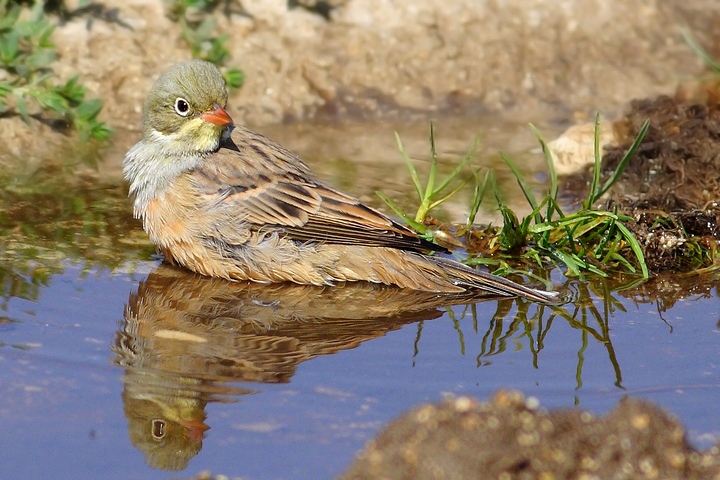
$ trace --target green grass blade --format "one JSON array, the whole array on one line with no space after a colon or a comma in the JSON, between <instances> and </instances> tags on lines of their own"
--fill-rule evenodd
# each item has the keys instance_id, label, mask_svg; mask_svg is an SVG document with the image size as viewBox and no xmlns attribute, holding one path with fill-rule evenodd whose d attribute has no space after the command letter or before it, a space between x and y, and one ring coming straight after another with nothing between
<instances>
[{"instance_id":1,"label":"green grass blade","mask_svg":"<svg viewBox=\"0 0 720 480\"><path fill-rule=\"evenodd\" d=\"M508 156L501 152L500 155L503 160L510 169L515 177L517 182L533 211L535 211L535 217L536 223L542 222L542 216L537 212L538 208L538 205L534 195L524 179L522 174L512 160Z\"/></svg>"},{"instance_id":2,"label":"green grass blade","mask_svg":"<svg viewBox=\"0 0 720 480\"><path fill-rule=\"evenodd\" d=\"M478 181L478 174L474 170L473 174L475 178L475 186L473 196L473 198L468 215L467 226L468 228L474 223L476 216L485 194L491 169L486 172L486 173L482 182Z\"/></svg>"},{"instance_id":3,"label":"green grass blade","mask_svg":"<svg viewBox=\"0 0 720 480\"><path fill-rule=\"evenodd\" d=\"M434 192L434 187L437 170L438 159L434 136L434 126L432 122L430 124L430 140L431 152L430 165L428 174L428 178L425 190L425 194L421 197L424 204L429 204Z\"/></svg>"},{"instance_id":4,"label":"green grass blade","mask_svg":"<svg viewBox=\"0 0 720 480\"><path fill-rule=\"evenodd\" d=\"M582 270L584 266L585 262L578 261L577 257L567 253L560 250L554 250L550 252L550 256L555 258L565 265L569 272L575 277L582 278Z\"/></svg>"},{"instance_id":5,"label":"green grass blade","mask_svg":"<svg viewBox=\"0 0 720 480\"><path fill-rule=\"evenodd\" d=\"M453 190L443 197L430 203L427 209L429 211L441 204L450 198L454 195L466 185L469 180L465 180L460 184Z\"/></svg>"},{"instance_id":6,"label":"green grass blade","mask_svg":"<svg viewBox=\"0 0 720 480\"><path fill-rule=\"evenodd\" d=\"M636 272L636 268L624 257L620 254L616 252L610 252L610 258L614 260L625 267L629 272L635 274Z\"/></svg>"},{"instance_id":7,"label":"green grass blade","mask_svg":"<svg viewBox=\"0 0 720 480\"><path fill-rule=\"evenodd\" d=\"M403 145L399 135L397 132L394 132L396 141L397 147L402 156L409 171L413 183L416 189L417 194L420 199L424 198L423 197L421 184L416 170L409 156L406 152Z\"/></svg>"},{"instance_id":8,"label":"green grass blade","mask_svg":"<svg viewBox=\"0 0 720 480\"><path fill-rule=\"evenodd\" d=\"M597 193L599 188L601 169L601 161L602 161L599 142L600 130L600 118L599 113L596 114L594 130L594 159L592 180L590 186L587 200L584 206L589 210L599 197Z\"/></svg>"},{"instance_id":9,"label":"green grass blade","mask_svg":"<svg viewBox=\"0 0 720 480\"><path fill-rule=\"evenodd\" d=\"M403 212L392 200L380 192L375 192L393 211L396 214L400 217L417 232L423 234L427 232L428 228L427 226L423 224L416 221Z\"/></svg>"},{"instance_id":10,"label":"green grass blade","mask_svg":"<svg viewBox=\"0 0 720 480\"><path fill-rule=\"evenodd\" d=\"M694 38L687 29L681 27L680 32L684 40L695 56L702 60L704 64L716 73L720 73L720 63L710 55L708 51L701 46Z\"/></svg>"},{"instance_id":11,"label":"green grass blade","mask_svg":"<svg viewBox=\"0 0 720 480\"><path fill-rule=\"evenodd\" d=\"M451 181L455 179L466 166L474 157L481 138L479 134L475 138L474 144L468 152L464 155L462 159L459 163L447 177L442 181L438 187L434 190L433 195L437 194L444 190Z\"/></svg>"},{"instance_id":12,"label":"green grass blade","mask_svg":"<svg viewBox=\"0 0 720 480\"><path fill-rule=\"evenodd\" d=\"M650 126L650 120L648 119L643 124L632 144L609 179L606 181L598 192L597 198L599 198L606 193L619 178L640 146Z\"/></svg>"},{"instance_id":13,"label":"green grass blade","mask_svg":"<svg viewBox=\"0 0 720 480\"><path fill-rule=\"evenodd\" d=\"M615 225L622 233L624 237L629 244L637 259L640 266L643 278L649 278L649 274L647 266L643 252L641 247L637 240L634 236L626 226L619 222Z\"/></svg>"},{"instance_id":14,"label":"green grass blade","mask_svg":"<svg viewBox=\"0 0 720 480\"><path fill-rule=\"evenodd\" d=\"M546 220L551 220L553 214L556 210L560 213L560 209L556 207L557 203L556 202L559 188L557 174L554 165L554 160L546 142L540 133L534 125L530 123L530 128L540 144L547 164L550 183L548 194L549 198L553 200L553 202L548 202L548 208L546 214Z\"/></svg>"}]
</instances>

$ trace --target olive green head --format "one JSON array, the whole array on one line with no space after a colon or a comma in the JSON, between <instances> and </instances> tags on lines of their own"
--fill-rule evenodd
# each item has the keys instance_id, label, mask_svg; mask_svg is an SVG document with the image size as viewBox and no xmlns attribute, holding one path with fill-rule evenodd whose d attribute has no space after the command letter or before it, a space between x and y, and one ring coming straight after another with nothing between
<instances>
[{"instance_id":1,"label":"olive green head","mask_svg":"<svg viewBox=\"0 0 720 480\"><path fill-rule=\"evenodd\" d=\"M168 151L189 154L207 152L217 149L222 136L232 124L232 120L224 109L227 102L227 91L223 77L217 68L211 63L201 60L192 60L174 65L157 80L149 92L145 105L143 121L145 140L161 143Z\"/></svg>"}]
</instances>

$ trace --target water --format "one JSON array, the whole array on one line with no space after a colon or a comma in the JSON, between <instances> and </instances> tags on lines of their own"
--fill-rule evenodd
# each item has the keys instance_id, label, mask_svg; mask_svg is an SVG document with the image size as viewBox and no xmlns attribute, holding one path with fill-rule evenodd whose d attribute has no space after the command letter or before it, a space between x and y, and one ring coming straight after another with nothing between
<instances>
[{"instance_id":1,"label":"water","mask_svg":"<svg viewBox=\"0 0 720 480\"><path fill-rule=\"evenodd\" d=\"M514 388L538 399L543 407L579 407L599 413L609 411L624 394L652 400L681 418L695 447L707 448L720 438L720 416L717 411L720 359L720 306L716 289L696 288L691 296L663 304L648 302L638 294L583 294L577 304L552 309L509 300L445 307L416 294L392 289L363 286L326 290L304 287L246 286L202 278L161 265L132 215L115 168L120 158L109 156L105 171L85 183L73 175L35 174L32 181L4 193L2 278L3 294L0 322L0 478L188 478L202 471L254 479L331 478L345 469L355 454L384 424L419 403L436 401L446 394L467 394L484 399L499 388ZM347 154L329 153L312 158L315 170L338 185L369 198L389 160L401 164L393 151L368 166L361 180L340 179ZM582 292L585 285L572 281L569 287ZM553 282L563 284L566 280L557 272ZM458 132L458 143L473 136Z\"/></svg>"}]
</instances>

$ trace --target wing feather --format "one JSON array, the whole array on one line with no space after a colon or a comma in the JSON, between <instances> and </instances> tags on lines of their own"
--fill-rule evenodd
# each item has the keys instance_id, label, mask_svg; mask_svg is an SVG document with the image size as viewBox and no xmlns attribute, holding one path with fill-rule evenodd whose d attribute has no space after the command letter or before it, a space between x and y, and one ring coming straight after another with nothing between
<instances>
[{"instance_id":1,"label":"wing feather","mask_svg":"<svg viewBox=\"0 0 720 480\"><path fill-rule=\"evenodd\" d=\"M399 224L380 212L362 203L357 199L315 179L299 158L272 141L242 127L236 127L231 136L218 151L206 159L194 174L193 183L199 194L215 207L219 206L225 211L233 213L230 218L260 230L272 226L283 232L287 238L302 242L320 242L349 245L379 246L415 250L444 250L443 248L421 239L411 230Z\"/></svg>"}]
</instances>

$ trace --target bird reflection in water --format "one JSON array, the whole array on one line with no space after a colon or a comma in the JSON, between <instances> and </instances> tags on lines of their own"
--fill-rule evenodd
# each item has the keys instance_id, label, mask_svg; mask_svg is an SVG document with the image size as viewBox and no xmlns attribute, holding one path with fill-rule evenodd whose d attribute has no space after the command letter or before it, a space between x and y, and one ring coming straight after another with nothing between
<instances>
[{"instance_id":1,"label":"bird reflection in water","mask_svg":"<svg viewBox=\"0 0 720 480\"><path fill-rule=\"evenodd\" d=\"M234 282L201 276L164 264L150 274L130 296L124 312L124 319L113 346L116 364L125 368L123 398L131 442L144 453L149 466L165 470L183 470L202 447L202 440L207 429L205 407L208 402L234 401L237 396L254 393L251 389L239 387L235 382L288 383L299 364L314 357L352 348L367 340L381 336L408 323L441 317L445 306L479 301L477 291L450 296L361 282L324 287L284 284L263 284Z\"/></svg>"}]
</instances>

